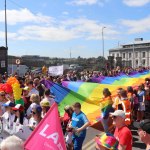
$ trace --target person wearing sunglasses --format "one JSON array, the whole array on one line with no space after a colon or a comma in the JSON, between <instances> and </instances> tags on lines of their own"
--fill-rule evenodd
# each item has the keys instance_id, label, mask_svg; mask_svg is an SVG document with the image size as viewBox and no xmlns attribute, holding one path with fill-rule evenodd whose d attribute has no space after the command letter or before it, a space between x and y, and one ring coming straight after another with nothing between
<instances>
[{"instance_id":1,"label":"person wearing sunglasses","mask_svg":"<svg viewBox=\"0 0 150 150\"><path fill-rule=\"evenodd\" d=\"M32 130L34 130L38 124L39 124L42 119L41 115L42 111L42 109L40 105L36 105L35 108L33 108L31 112L32 114L32 116L29 121L29 125Z\"/></svg>"},{"instance_id":2,"label":"person wearing sunglasses","mask_svg":"<svg viewBox=\"0 0 150 150\"><path fill-rule=\"evenodd\" d=\"M24 108L21 104L17 104L16 106L11 109L14 111L15 115L15 120L14 121L16 124L17 126L17 124L26 125L28 124L28 121L26 117L25 116L24 112Z\"/></svg>"},{"instance_id":3,"label":"person wearing sunglasses","mask_svg":"<svg viewBox=\"0 0 150 150\"><path fill-rule=\"evenodd\" d=\"M126 125L125 121L126 117L125 112L122 110L117 110L113 113L110 113L110 115L111 115L113 119L113 123L116 127L114 134L114 137L119 141L118 150L132 150L132 134L131 132Z\"/></svg>"},{"instance_id":4,"label":"person wearing sunglasses","mask_svg":"<svg viewBox=\"0 0 150 150\"><path fill-rule=\"evenodd\" d=\"M135 122L133 123L134 127L138 129L138 134L140 138L141 141L146 144L146 150L150 150L150 119L146 119L140 122Z\"/></svg>"}]
</instances>

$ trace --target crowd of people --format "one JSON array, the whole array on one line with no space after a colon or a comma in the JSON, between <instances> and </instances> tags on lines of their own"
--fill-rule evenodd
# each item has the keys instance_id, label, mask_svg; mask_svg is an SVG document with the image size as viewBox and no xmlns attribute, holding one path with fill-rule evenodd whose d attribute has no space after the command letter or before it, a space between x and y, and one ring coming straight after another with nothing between
<instances>
[{"instance_id":1,"label":"crowd of people","mask_svg":"<svg viewBox=\"0 0 150 150\"><path fill-rule=\"evenodd\" d=\"M131 150L133 141L132 140L132 134L130 128L133 122L135 122L135 127L138 128L138 133L141 139L147 146L147 150L150 150L150 120L145 120L150 112L150 78L146 78L144 83L139 85L136 89L130 86L125 89L121 88L118 88L115 95L112 95L108 88L103 89L103 98L100 102L101 122L103 126L104 134L100 136L96 137L96 149L99 150L115 149L122 150ZM134 71L142 72L144 70L149 70L149 68L139 68L135 70L131 68L121 70L119 66L113 70L109 71L95 72L94 71L78 72L72 71L60 77L52 77L47 75L37 74L33 74L27 73L24 77L20 77L16 74L13 76L19 81L20 87L22 90L22 102L16 105L14 100L13 95L10 95L4 91L0 91L0 117L2 122L6 125L3 129L10 130L13 128L14 124L21 124L29 127L33 131L44 117L51 107L55 102L55 95L52 95L50 89L46 89L45 85L41 83L41 80L45 79L59 84L63 81L79 81L90 82L92 77L109 76L116 76L122 72L128 74ZM60 121L66 142L66 146L68 150L81 150L84 140L85 140L87 127L91 124L82 110L82 107L80 103L76 102L71 106L67 105L64 109L65 112L63 116L60 117ZM14 150L19 150L23 149L23 141L14 136L12 136L2 141L1 146L1 150L11 150L9 147L14 146L13 140L19 142L15 142L20 146ZM0 83L5 83L9 77L6 72L4 75L0 75ZM115 131L110 128L110 120L113 120L113 124L115 128ZM108 143L100 141L104 138L112 139L112 141L106 140ZM107 103L107 107L103 106ZM8 140L10 143L7 145ZM113 140L113 144L111 143Z\"/></svg>"}]
</instances>

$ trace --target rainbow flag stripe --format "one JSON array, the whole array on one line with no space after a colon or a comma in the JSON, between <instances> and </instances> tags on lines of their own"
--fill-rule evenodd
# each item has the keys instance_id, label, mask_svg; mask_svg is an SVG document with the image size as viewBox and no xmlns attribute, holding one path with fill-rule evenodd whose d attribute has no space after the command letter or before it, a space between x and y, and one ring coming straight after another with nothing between
<instances>
[{"instance_id":1,"label":"rainbow flag stripe","mask_svg":"<svg viewBox=\"0 0 150 150\"><path fill-rule=\"evenodd\" d=\"M139 74L134 74L134 77L127 77L126 79L124 75L123 75L116 80L116 77L106 77L102 79L105 80L110 78L114 82L110 84L103 84L88 82L72 82L64 81L61 85L47 81L42 81L43 84L45 84L45 86L51 90L51 91L55 96L55 100L58 104L59 105L59 109L60 115L63 115L64 111L64 107L67 105L71 105L76 102L80 102L82 106L82 111L85 113L92 124L96 123L99 119L101 115L100 112L100 102L103 98L103 94L102 96L103 90L104 88L108 88L111 92L112 94L112 98L115 94L116 96L116 90L120 87L124 88L125 90L127 87L128 86L133 86L135 87L144 82L145 78L150 77L150 73L148 71L147 73L143 74L137 73ZM106 101L106 103L105 108L102 109L105 109L109 107L109 105Z\"/></svg>"}]
</instances>

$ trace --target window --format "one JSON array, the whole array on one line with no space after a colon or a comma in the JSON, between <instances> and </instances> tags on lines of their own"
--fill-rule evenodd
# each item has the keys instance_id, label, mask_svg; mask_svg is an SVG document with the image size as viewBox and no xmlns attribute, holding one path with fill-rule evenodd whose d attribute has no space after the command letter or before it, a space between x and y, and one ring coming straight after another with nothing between
<instances>
[{"instance_id":1,"label":"window","mask_svg":"<svg viewBox=\"0 0 150 150\"><path fill-rule=\"evenodd\" d=\"M145 66L146 61L144 60L146 59L142 60L142 65Z\"/></svg>"},{"instance_id":2,"label":"window","mask_svg":"<svg viewBox=\"0 0 150 150\"><path fill-rule=\"evenodd\" d=\"M142 55L143 58L145 58L145 52L143 52Z\"/></svg>"},{"instance_id":3,"label":"window","mask_svg":"<svg viewBox=\"0 0 150 150\"><path fill-rule=\"evenodd\" d=\"M132 56L130 52L129 54L129 58L133 57Z\"/></svg>"},{"instance_id":4,"label":"window","mask_svg":"<svg viewBox=\"0 0 150 150\"><path fill-rule=\"evenodd\" d=\"M138 58L138 52L136 52L135 55L136 58Z\"/></svg>"},{"instance_id":5,"label":"window","mask_svg":"<svg viewBox=\"0 0 150 150\"><path fill-rule=\"evenodd\" d=\"M117 53L117 57L119 57L119 53Z\"/></svg>"},{"instance_id":6,"label":"window","mask_svg":"<svg viewBox=\"0 0 150 150\"><path fill-rule=\"evenodd\" d=\"M138 66L138 60L136 60L136 66Z\"/></svg>"},{"instance_id":7,"label":"window","mask_svg":"<svg viewBox=\"0 0 150 150\"><path fill-rule=\"evenodd\" d=\"M125 53L123 53L123 58L125 58Z\"/></svg>"},{"instance_id":8,"label":"window","mask_svg":"<svg viewBox=\"0 0 150 150\"><path fill-rule=\"evenodd\" d=\"M115 54L113 52L112 56L115 57Z\"/></svg>"}]
</instances>

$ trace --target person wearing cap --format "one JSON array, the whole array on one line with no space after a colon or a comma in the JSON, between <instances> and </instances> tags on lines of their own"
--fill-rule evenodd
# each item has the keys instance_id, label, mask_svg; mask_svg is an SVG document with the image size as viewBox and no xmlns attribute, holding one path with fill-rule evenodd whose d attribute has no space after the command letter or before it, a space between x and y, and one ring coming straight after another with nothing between
<instances>
[{"instance_id":1,"label":"person wearing cap","mask_svg":"<svg viewBox=\"0 0 150 150\"><path fill-rule=\"evenodd\" d=\"M125 112L122 110L116 110L115 112L110 114L111 115L113 119L113 123L116 127L114 134L114 136L119 142L118 150L132 150L132 134L130 130L126 126L125 120L126 118Z\"/></svg>"},{"instance_id":2,"label":"person wearing cap","mask_svg":"<svg viewBox=\"0 0 150 150\"><path fill-rule=\"evenodd\" d=\"M146 150L150 150L150 119L146 119L140 122L134 122L133 124L135 128L138 128L138 134L140 138L140 140L146 144Z\"/></svg>"},{"instance_id":3,"label":"person wearing cap","mask_svg":"<svg viewBox=\"0 0 150 150\"><path fill-rule=\"evenodd\" d=\"M6 111L2 116L4 126L7 131L13 128L13 123L15 119L15 115L12 109L13 106L14 108L15 104L10 101L9 101L4 104L2 105L4 106Z\"/></svg>"},{"instance_id":4,"label":"person wearing cap","mask_svg":"<svg viewBox=\"0 0 150 150\"><path fill-rule=\"evenodd\" d=\"M35 108L33 108L31 112L32 114L32 116L29 121L29 125L32 130L34 130L38 124L39 124L42 119L41 115L42 111L42 109L40 105L36 105Z\"/></svg>"},{"instance_id":5,"label":"person wearing cap","mask_svg":"<svg viewBox=\"0 0 150 150\"><path fill-rule=\"evenodd\" d=\"M28 121L25 116L24 112L24 108L21 104L17 104L14 108L13 106L12 109L15 113L15 118L14 123L18 124L27 125L28 123Z\"/></svg>"},{"instance_id":6,"label":"person wearing cap","mask_svg":"<svg viewBox=\"0 0 150 150\"><path fill-rule=\"evenodd\" d=\"M50 108L50 101L49 103L48 99L44 98L46 99L43 99L40 103L41 108L42 106L42 112L41 117L44 118L44 117Z\"/></svg>"}]
</instances>

